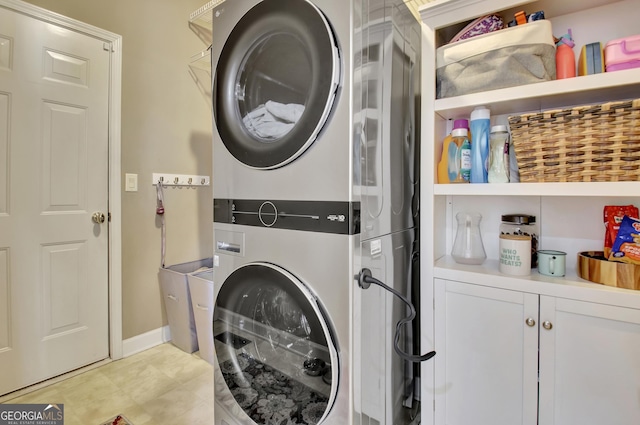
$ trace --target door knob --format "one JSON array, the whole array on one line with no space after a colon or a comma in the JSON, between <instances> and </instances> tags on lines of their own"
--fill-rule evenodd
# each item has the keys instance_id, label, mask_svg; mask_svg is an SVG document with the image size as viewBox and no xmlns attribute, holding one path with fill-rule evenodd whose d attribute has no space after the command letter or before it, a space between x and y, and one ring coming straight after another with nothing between
<instances>
[{"instance_id":1,"label":"door knob","mask_svg":"<svg viewBox=\"0 0 640 425\"><path fill-rule=\"evenodd\" d=\"M525 322L528 326L532 327L535 326L536 322L533 318L529 317L530 318L527 318Z\"/></svg>"},{"instance_id":2,"label":"door knob","mask_svg":"<svg viewBox=\"0 0 640 425\"><path fill-rule=\"evenodd\" d=\"M547 330L553 329L552 328L553 326L551 322L547 321L544 321L543 324L543 328Z\"/></svg>"},{"instance_id":3,"label":"door knob","mask_svg":"<svg viewBox=\"0 0 640 425\"><path fill-rule=\"evenodd\" d=\"M105 214L101 212L94 212L92 215L92 221L95 223L100 224L105 222Z\"/></svg>"}]
</instances>

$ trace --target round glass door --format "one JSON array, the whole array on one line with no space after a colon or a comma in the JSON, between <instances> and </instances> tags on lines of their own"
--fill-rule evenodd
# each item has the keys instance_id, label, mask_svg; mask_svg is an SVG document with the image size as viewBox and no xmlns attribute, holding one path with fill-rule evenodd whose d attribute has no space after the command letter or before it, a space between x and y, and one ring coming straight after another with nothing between
<instances>
[{"instance_id":1,"label":"round glass door","mask_svg":"<svg viewBox=\"0 0 640 425\"><path fill-rule=\"evenodd\" d=\"M247 12L232 30L222 50L215 71L213 104L216 127L225 146L236 159L253 168L270 169L285 165L297 158L314 142L329 116L339 84L340 66L336 40L329 24L320 10L307 0L264 0Z\"/></svg>"},{"instance_id":2,"label":"round glass door","mask_svg":"<svg viewBox=\"0 0 640 425\"><path fill-rule=\"evenodd\" d=\"M316 299L302 282L282 268L268 263L252 263L237 269L223 283L217 296L214 311L214 329L215 355L227 389L241 408L256 424L293 423L302 425L320 423L330 410L337 391L338 357L326 316Z\"/></svg>"}]
</instances>

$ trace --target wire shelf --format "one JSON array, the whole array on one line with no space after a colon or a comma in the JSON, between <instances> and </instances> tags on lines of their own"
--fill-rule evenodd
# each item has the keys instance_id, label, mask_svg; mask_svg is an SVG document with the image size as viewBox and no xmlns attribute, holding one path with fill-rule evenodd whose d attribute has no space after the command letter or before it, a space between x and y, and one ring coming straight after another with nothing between
<instances>
[{"instance_id":1,"label":"wire shelf","mask_svg":"<svg viewBox=\"0 0 640 425\"><path fill-rule=\"evenodd\" d=\"M210 26L212 23L212 14L211 12L214 7L224 2L226 0L210 0L210 1L196 10L190 14L190 18L189 21L193 23L199 23L200 25L204 24Z\"/></svg>"}]
</instances>

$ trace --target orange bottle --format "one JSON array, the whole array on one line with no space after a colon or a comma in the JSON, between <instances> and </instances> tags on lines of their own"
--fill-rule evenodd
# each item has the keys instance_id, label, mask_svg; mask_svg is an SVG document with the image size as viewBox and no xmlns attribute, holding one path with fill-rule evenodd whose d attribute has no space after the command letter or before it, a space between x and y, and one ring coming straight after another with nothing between
<instances>
[{"instance_id":1,"label":"orange bottle","mask_svg":"<svg viewBox=\"0 0 640 425\"><path fill-rule=\"evenodd\" d=\"M561 79L576 77L576 63L573 48L575 45L572 38L571 30L570 28L568 34L563 35L556 44L557 45L556 54L556 79Z\"/></svg>"},{"instance_id":2,"label":"orange bottle","mask_svg":"<svg viewBox=\"0 0 640 425\"><path fill-rule=\"evenodd\" d=\"M449 163L452 159L456 149L455 144L451 147L450 145L453 139L450 133L443 141L443 146L441 158L437 166L437 183L442 184L452 183L448 171ZM467 119L458 119L454 121L453 129L462 128L469 130L469 123ZM471 138L470 133L469 135L469 141Z\"/></svg>"}]
</instances>

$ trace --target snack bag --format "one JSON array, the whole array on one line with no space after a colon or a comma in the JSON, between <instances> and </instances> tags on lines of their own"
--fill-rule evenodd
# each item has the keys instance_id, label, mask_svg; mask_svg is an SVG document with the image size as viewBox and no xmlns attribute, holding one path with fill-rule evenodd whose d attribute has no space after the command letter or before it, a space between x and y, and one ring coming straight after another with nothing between
<instances>
[{"instance_id":1,"label":"snack bag","mask_svg":"<svg viewBox=\"0 0 640 425\"><path fill-rule=\"evenodd\" d=\"M604 243L604 255L606 258L610 258L611 250L616 238L621 221L625 215L634 218L640 218L638 208L633 205L627 205L625 206L605 206L603 214L604 216L605 234Z\"/></svg>"},{"instance_id":2,"label":"snack bag","mask_svg":"<svg viewBox=\"0 0 640 425\"><path fill-rule=\"evenodd\" d=\"M614 243L609 260L613 261L636 264L640 264L640 220L625 215L621 221L617 236Z\"/></svg>"}]
</instances>

